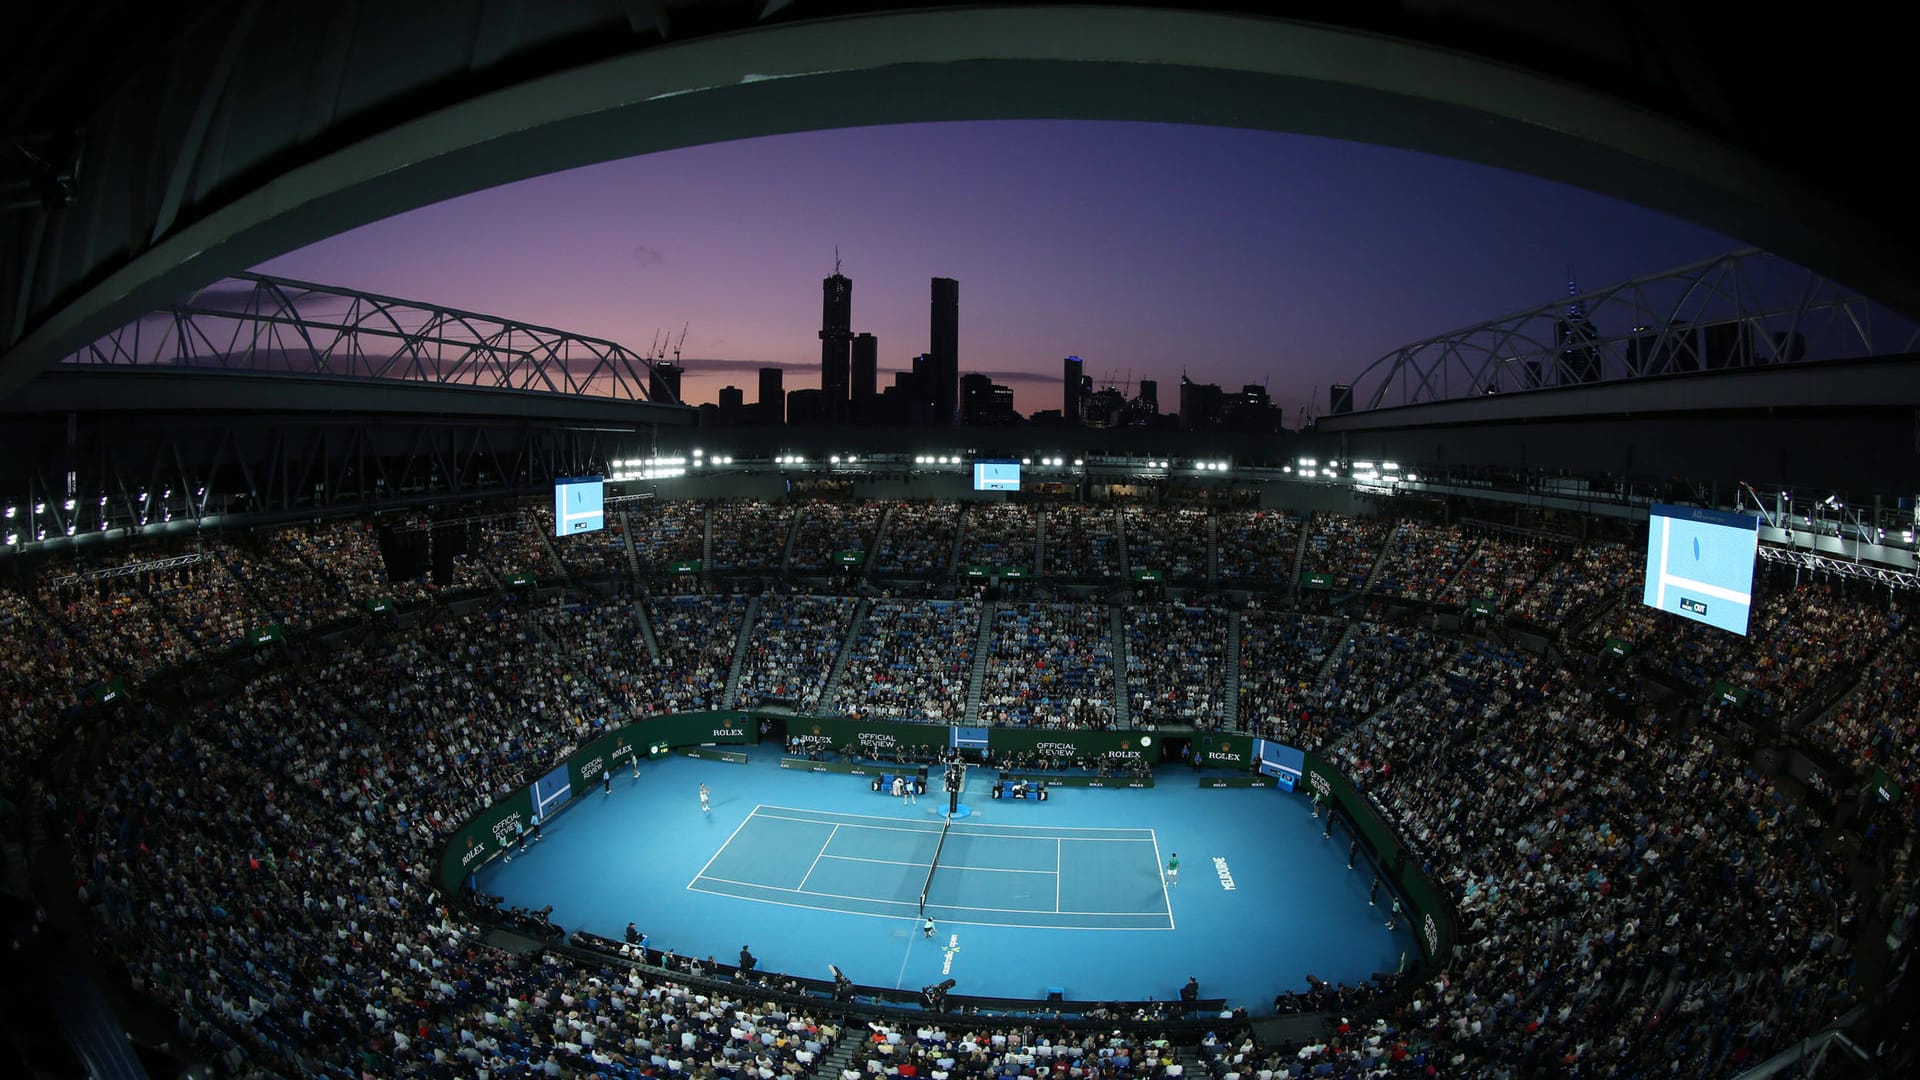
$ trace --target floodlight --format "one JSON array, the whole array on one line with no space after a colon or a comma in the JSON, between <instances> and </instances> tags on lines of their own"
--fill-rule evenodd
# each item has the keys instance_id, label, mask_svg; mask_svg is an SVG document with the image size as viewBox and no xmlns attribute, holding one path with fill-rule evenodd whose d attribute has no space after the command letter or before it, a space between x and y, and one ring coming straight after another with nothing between
<instances>
[{"instance_id":1,"label":"floodlight","mask_svg":"<svg viewBox=\"0 0 1920 1080\"><path fill-rule=\"evenodd\" d=\"M830 464L836 464L840 463L840 458L838 454L830 456Z\"/></svg>"},{"instance_id":2,"label":"floodlight","mask_svg":"<svg viewBox=\"0 0 1920 1080\"><path fill-rule=\"evenodd\" d=\"M1077 457L1074 461L1074 465L1078 467L1082 466L1084 463L1083 459Z\"/></svg>"},{"instance_id":3,"label":"floodlight","mask_svg":"<svg viewBox=\"0 0 1920 1080\"><path fill-rule=\"evenodd\" d=\"M75 508L76 502L73 498L69 498L64 501L64 509L70 511Z\"/></svg>"},{"instance_id":4,"label":"floodlight","mask_svg":"<svg viewBox=\"0 0 1920 1080\"><path fill-rule=\"evenodd\" d=\"M10 532L6 534L6 545L11 546L18 544L18 534Z\"/></svg>"},{"instance_id":5,"label":"floodlight","mask_svg":"<svg viewBox=\"0 0 1920 1080\"><path fill-rule=\"evenodd\" d=\"M1030 458L1024 458L1024 456L1021 460L1021 464L1030 466L1032 462Z\"/></svg>"},{"instance_id":6,"label":"floodlight","mask_svg":"<svg viewBox=\"0 0 1920 1080\"><path fill-rule=\"evenodd\" d=\"M33 510L35 514L41 514L45 512L46 506L44 502L38 502L34 504Z\"/></svg>"}]
</instances>

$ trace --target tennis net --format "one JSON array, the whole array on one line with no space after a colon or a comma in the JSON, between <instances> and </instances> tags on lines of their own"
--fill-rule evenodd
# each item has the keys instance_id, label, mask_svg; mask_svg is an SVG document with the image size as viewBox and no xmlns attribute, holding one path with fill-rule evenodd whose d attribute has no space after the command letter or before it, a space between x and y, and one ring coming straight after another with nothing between
<instances>
[{"instance_id":1,"label":"tennis net","mask_svg":"<svg viewBox=\"0 0 1920 1080\"><path fill-rule=\"evenodd\" d=\"M927 900L932 880L939 864L940 857L948 832L951 827L952 819L950 815L945 819L936 848L919 900L919 910L922 918L926 916Z\"/></svg>"}]
</instances>

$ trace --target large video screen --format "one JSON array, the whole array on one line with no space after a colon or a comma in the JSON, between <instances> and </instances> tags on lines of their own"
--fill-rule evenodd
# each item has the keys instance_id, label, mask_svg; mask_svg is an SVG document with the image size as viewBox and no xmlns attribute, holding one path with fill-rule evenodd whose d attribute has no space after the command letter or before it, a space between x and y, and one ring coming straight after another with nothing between
<instances>
[{"instance_id":1,"label":"large video screen","mask_svg":"<svg viewBox=\"0 0 1920 1080\"><path fill-rule=\"evenodd\" d=\"M555 499L554 516L556 537L599 530L604 527L603 494L603 477L557 478L555 485Z\"/></svg>"},{"instance_id":2,"label":"large video screen","mask_svg":"<svg viewBox=\"0 0 1920 1080\"><path fill-rule=\"evenodd\" d=\"M1016 461L976 461L973 470L973 490L978 491L1020 491L1020 464Z\"/></svg>"},{"instance_id":3,"label":"large video screen","mask_svg":"<svg viewBox=\"0 0 1920 1080\"><path fill-rule=\"evenodd\" d=\"M1261 773L1275 778L1281 790L1292 791L1302 777L1304 769L1304 752L1299 749L1266 739L1255 739L1255 749L1258 768Z\"/></svg>"},{"instance_id":4,"label":"large video screen","mask_svg":"<svg viewBox=\"0 0 1920 1080\"><path fill-rule=\"evenodd\" d=\"M1650 506L1648 549L1643 599L1644 604L1741 635L1747 634L1758 539L1758 517L1723 511L1658 504Z\"/></svg>"}]
</instances>

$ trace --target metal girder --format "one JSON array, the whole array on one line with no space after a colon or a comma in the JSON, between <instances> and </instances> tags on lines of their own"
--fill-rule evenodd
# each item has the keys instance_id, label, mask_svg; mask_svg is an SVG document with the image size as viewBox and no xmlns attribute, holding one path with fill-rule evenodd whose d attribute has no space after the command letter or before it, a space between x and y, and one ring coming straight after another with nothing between
<instances>
[{"instance_id":1,"label":"metal girder","mask_svg":"<svg viewBox=\"0 0 1920 1080\"><path fill-rule=\"evenodd\" d=\"M51 578L50 584L59 587L85 581L102 580L181 568L204 561L208 556L200 551L182 555L99 569Z\"/></svg>"},{"instance_id":2,"label":"metal girder","mask_svg":"<svg viewBox=\"0 0 1920 1080\"><path fill-rule=\"evenodd\" d=\"M167 309L121 327L64 358L66 366L160 367L344 377L601 397L636 402L649 400L651 361L613 342L514 320L356 290L245 272L188 296Z\"/></svg>"},{"instance_id":3,"label":"metal girder","mask_svg":"<svg viewBox=\"0 0 1920 1080\"><path fill-rule=\"evenodd\" d=\"M517 421L410 419L270 414L247 417L93 417L20 420L5 427L0 450L30 460L32 467L0 480L0 502L6 509L0 553L64 548L139 535L169 535L209 528L549 493L556 477L610 473L612 460L651 452L651 432L569 427Z\"/></svg>"},{"instance_id":4,"label":"metal girder","mask_svg":"<svg viewBox=\"0 0 1920 1080\"><path fill-rule=\"evenodd\" d=\"M1759 560L1807 570L1831 574L1842 577L1869 581L1900 589L1920 589L1920 573L1862 562L1835 558L1797 549L1761 545L1758 549Z\"/></svg>"},{"instance_id":5,"label":"metal girder","mask_svg":"<svg viewBox=\"0 0 1920 1080\"><path fill-rule=\"evenodd\" d=\"M1920 347L1920 324L1810 271L1755 249L1745 250L1560 300L1400 347L1371 363L1353 379L1356 400L1373 409L1495 394L1627 380L1679 373L1910 353Z\"/></svg>"},{"instance_id":6,"label":"metal girder","mask_svg":"<svg viewBox=\"0 0 1920 1080\"><path fill-rule=\"evenodd\" d=\"M882 123L1044 117L1215 124L1343 138L1457 157L1603 191L1774 250L1920 314L1920 274L1898 139L1851 137L1839 118L1862 101L1896 99L1904 58L1899 34L1858 35L1848 23L1752 9L1736 21L1685 5L1600 5L1547 17L1519 2L1314 5L1315 22L1274 17L1272 3L966 4L921 0L649 0L643 6L502 1L471 5L280 5L202 0L181 10L123 3L26 5L21 62L0 73L0 140L19 152L0 161L0 395L87 341L208 282L330 235L463 193L608 159L754 136ZM1853 60L1818 79L1783 79L1750 58L1798 51Z\"/></svg>"}]
</instances>

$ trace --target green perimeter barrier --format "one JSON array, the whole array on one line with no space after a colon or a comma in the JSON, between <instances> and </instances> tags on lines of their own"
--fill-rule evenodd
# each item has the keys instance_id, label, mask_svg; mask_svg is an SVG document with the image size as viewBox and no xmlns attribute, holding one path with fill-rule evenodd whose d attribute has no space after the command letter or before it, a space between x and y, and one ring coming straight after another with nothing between
<instances>
[{"instance_id":1,"label":"green perimeter barrier","mask_svg":"<svg viewBox=\"0 0 1920 1080\"><path fill-rule=\"evenodd\" d=\"M1229 734L1203 734L1193 739L1197 762L1204 767L1233 768L1252 771L1254 764L1253 736Z\"/></svg>"},{"instance_id":2,"label":"green perimeter barrier","mask_svg":"<svg viewBox=\"0 0 1920 1080\"><path fill-rule=\"evenodd\" d=\"M634 754L648 755L654 747L680 748L719 744L749 744L757 741L758 728L750 714L733 711L711 711L657 716L626 725L593 739L566 761L570 788L576 797L591 790L608 770L621 766ZM531 825L533 808L530 785L513 792L476 814L452 834L440 860L440 884L448 896L456 895L466 877L494 855L504 852L516 834L515 820ZM745 754L712 751L721 760L745 762Z\"/></svg>"},{"instance_id":3,"label":"green perimeter barrier","mask_svg":"<svg viewBox=\"0 0 1920 1080\"><path fill-rule=\"evenodd\" d=\"M851 747L860 756L882 760L898 752L918 753L927 752L938 753L948 749L951 729L946 725L835 717L792 717L787 720L789 734L802 734L824 737L837 752Z\"/></svg>"},{"instance_id":4,"label":"green perimeter barrier","mask_svg":"<svg viewBox=\"0 0 1920 1080\"><path fill-rule=\"evenodd\" d=\"M990 728L988 735L988 747L993 753L996 764L1015 755L1064 759L1105 759L1117 767L1126 767L1143 759L1150 765L1160 761L1161 740L1151 732L1126 731L1104 732L1036 730L1023 728ZM1143 739L1151 743L1143 746Z\"/></svg>"},{"instance_id":5,"label":"green perimeter barrier","mask_svg":"<svg viewBox=\"0 0 1920 1080\"><path fill-rule=\"evenodd\" d=\"M1373 852L1384 877L1391 879L1410 906L1418 943L1430 965L1436 968L1444 967L1451 952L1455 930L1452 910L1420 868L1417 853L1402 848L1395 833L1347 778L1316 753L1307 753L1301 786L1310 794L1318 792L1326 802L1341 809L1358 830L1361 838ZM1405 862L1396 878L1393 868L1404 849Z\"/></svg>"},{"instance_id":6,"label":"green perimeter barrier","mask_svg":"<svg viewBox=\"0 0 1920 1080\"><path fill-rule=\"evenodd\" d=\"M1142 789L1151 788L1155 785L1151 777L1130 776L1126 777L1069 776L1047 773L1015 772L1002 772L999 780L1008 781L1027 780L1031 785L1053 787L1120 788Z\"/></svg>"},{"instance_id":7,"label":"green perimeter barrier","mask_svg":"<svg viewBox=\"0 0 1920 1080\"><path fill-rule=\"evenodd\" d=\"M1276 784L1272 777L1257 775L1242 777L1200 777L1198 787L1212 789L1272 787Z\"/></svg>"},{"instance_id":8,"label":"green perimeter barrier","mask_svg":"<svg viewBox=\"0 0 1920 1080\"><path fill-rule=\"evenodd\" d=\"M681 756L739 764L746 764L750 758L743 752L722 750L708 747L693 746L684 748L678 751Z\"/></svg>"}]
</instances>

